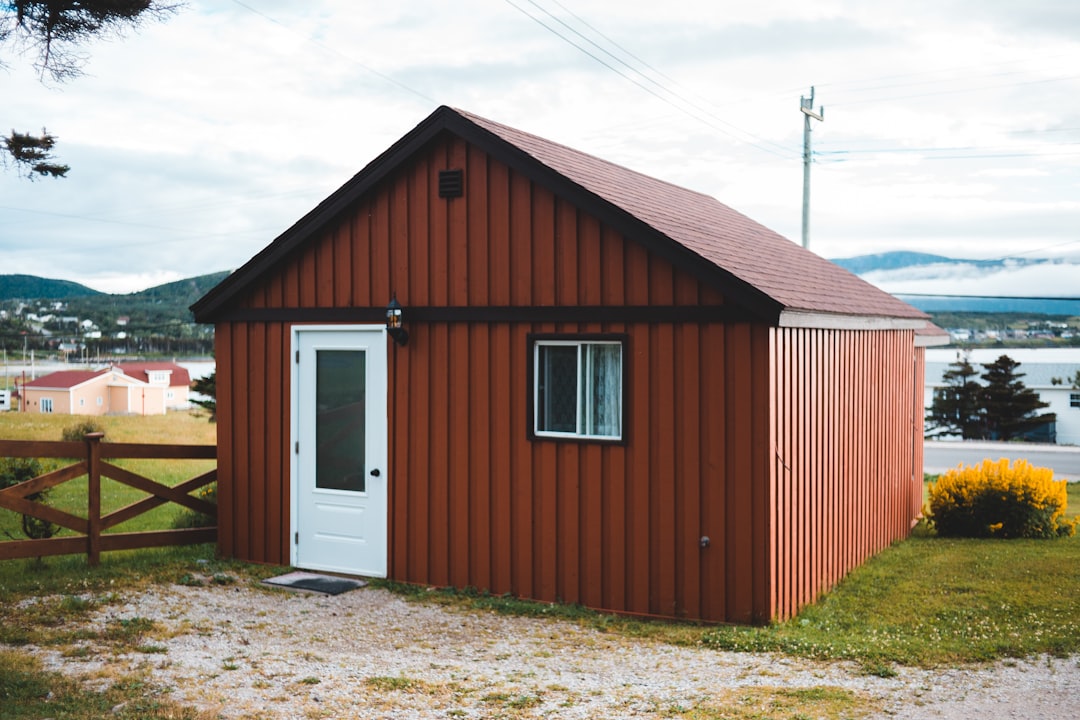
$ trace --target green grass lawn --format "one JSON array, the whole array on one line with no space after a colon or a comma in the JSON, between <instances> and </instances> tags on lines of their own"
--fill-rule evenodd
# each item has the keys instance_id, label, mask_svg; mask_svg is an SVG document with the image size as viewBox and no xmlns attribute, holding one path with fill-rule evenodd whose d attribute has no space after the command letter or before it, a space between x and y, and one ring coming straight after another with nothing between
<instances>
[{"instance_id":1,"label":"green grass lawn","mask_svg":"<svg viewBox=\"0 0 1080 720\"><path fill-rule=\"evenodd\" d=\"M387 582L375 583L419 602L438 603L460 611L499 612L561 618L607 632L654 641L722 650L775 652L827 660L852 660L872 674L892 675L896 665L941 666L1044 654L1059 656L1080 655L1080 536L1047 540L969 540L936 538L921 525L910 538L882 551L792 620L758 628L643 621L597 613L576 606L536 603L470 591L435 591ZM121 698L140 710L129 717L198 717L189 710L165 704L153 711L142 704L153 698L152 682L134 676L117 682L108 695L82 689L22 658L14 647L27 642L64 645L78 626L68 622L151 583L182 583L194 574L221 574L251 584L281 569L232 563L215 558L212 545L104 553L100 567L88 568L83 556L0 562L0 697L13 718L49 717L96 717L100 707ZM104 418L107 436L113 440L199 444L214 443L214 427L204 419L177 414L161 418ZM16 418L0 414L0 436L58 439L68 418ZM185 479L199 471L176 460L131 468L168 483ZM20 599L46 595L58 596L58 616L33 616L20 609ZM39 698L43 686L85 713L42 715L53 710ZM1080 482L1068 486L1069 516L1080 515ZM108 507L127 504L126 487L109 490ZM79 489L74 485L70 497L55 495L56 504L75 502ZM146 524L164 522L171 518L148 516ZM792 717L788 711L759 717Z\"/></svg>"},{"instance_id":2,"label":"green grass lawn","mask_svg":"<svg viewBox=\"0 0 1080 720\"><path fill-rule=\"evenodd\" d=\"M1080 652L1080 539L1075 537L1051 540L974 540L940 539L923 535L895 545L851 573L838 587L791 621L760 629L720 628L704 634L703 641L717 647L735 650L773 650L812 657L859 660L871 666L894 662L927 666L1041 654L1066 655Z\"/></svg>"},{"instance_id":3,"label":"green grass lawn","mask_svg":"<svg viewBox=\"0 0 1080 720\"><path fill-rule=\"evenodd\" d=\"M851 660L861 663L869 673L891 674L893 664L933 666L1045 654L1058 656L1080 654L1080 536L1047 540L984 540L940 539L920 524L909 540L898 542L849 574L839 585L793 619L763 627L703 627L676 623L646 622L596 613L575 606L554 606L473 592L431 591L390 583L386 586L413 599L508 613L562 617L607 631L656 639L667 642L736 651L767 651L828 660ZM1080 482L1068 486L1068 515L1080 515Z\"/></svg>"},{"instance_id":4,"label":"green grass lawn","mask_svg":"<svg viewBox=\"0 0 1080 720\"><path fill-rule=\"evenodd\" d=\"M163 416L137 417L103 417L93 419L104 428L105 441L197 445L212 445L216 443L216 427L202 413L171 413ZM38 440L61 440L64 429L80 423L86 419L72 416L9 412L0 414L0 437L7 439ZM217 462L212 460L121 460L114 461L116 465L166 485L172 486L213 469ZM81 517L87 516L87 478L83 476L50 490L47 504ZM123 532L168 529L185 510L173 504L165 504L113 528L111 532ZM107 513L147 497L145 493L105 477L102 481L102 514ZM0 539L25 539L20 527L21 515L0 509ZM63 460L42 459L46 469L62 467L71 463ZM63 529L57 535L73 535L72 531Z\"/></svg>"}]
</instances>

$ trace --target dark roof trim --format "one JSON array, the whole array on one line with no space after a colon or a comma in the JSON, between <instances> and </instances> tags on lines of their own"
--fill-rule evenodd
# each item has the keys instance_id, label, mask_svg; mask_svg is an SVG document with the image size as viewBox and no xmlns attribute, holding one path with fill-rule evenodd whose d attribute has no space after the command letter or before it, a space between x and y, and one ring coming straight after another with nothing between
<instances>
[{"instance_id":1,"label":"dark roof trim","mask_svg":"<svg viewBox=\"0 0 1080 720\"><path fill-rule=\"evenodd\" d=\"M751 310L763 320L775 323L783 306L766 294L645 223L622 208L598 196L535 158L527 152L450 109L448 129L469 142L487 151L514 170L587 212L620 233L630 241L636 241L677 268L716 288L726 296Z\"/></svg>"},{"instance_id":2,"label":"dark roof trim","mask_svg":"<svg viewBox=\"0 0 1080 720\"><path fill-rule=\"evenodd\" d=\"M626 211L599 197L490 131L481 127L451 108L442 106L389 148L246 263L191 306L196 322L213 322L225 319L229 303L263 275L445 130L484 150L519 173L593 215L632 241L637 241L672 265L717 288L734 302L743 306L763 321L775 324L783 307L776 300L648 225Z\"/></svg>"},{"instance_id":3,"label":"dark roof trim","mask_svg":"<svg viewBox=\"0 0 1080 720\"><path fill-rule=\"evenodd\" d=\"M197 322L214 322L225 305L325 225L346 209L391 172L402 162L425 146L443 128L439 121L443 111L452 112L447 108L440 108L413 130L395 143L278 237L241 267L235 271L190 307Z\"/></svg>"},{"instance_id":4,"label":"dark roof trim","mask_svg":"<svg viewBox=\"0 0 1080 720\"><path fill-rule=\"evenodd\" d=\"M685 306L547 306L405 307L405 323L458 323L462 322L513 323L563 322L568 323L725 323L761 321L742 308L723 305L711 306L691 305ZM387 314L384 307L335 308L276 308L242 308L228 309L219 314L216 320L222 322L350 323L383 323Z\"/></svg>"}]
</instances>

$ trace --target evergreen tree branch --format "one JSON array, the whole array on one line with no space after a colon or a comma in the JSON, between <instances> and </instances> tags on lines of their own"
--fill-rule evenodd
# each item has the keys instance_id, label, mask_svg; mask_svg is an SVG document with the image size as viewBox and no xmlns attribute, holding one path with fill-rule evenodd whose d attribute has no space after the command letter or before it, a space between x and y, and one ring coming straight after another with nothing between
<instances>
[{"instance_id":1,"label":"evergreen tree branch","mask_svg":"<svg viewBox=\"0 0 1080 720\"><path fill-rule=\"evenodd\" d=\"M43 82L48 77L59 83L80 76L88 57L80 48L88 42L108 35L117 36L149 19L162 20L179 9L182 4L162 2L158 0L0 0L0 50L34 54L33 64ZM65 177L70 167L55 161L52 151L56 138L43 130L41 136L13 131L10 136L0 136L0 155L10 159L26 177Z\"/></svg>"},{"instance_id":2,"label":"evergreen tree branch","mask_svg":"<svg viewBox=\"0 0 1080 720\"><path fill-rule=\"evenodd\" d=\"M52 150L56 142L56 137L43 128L40 136L29 133L19 133L13 129L9 136L0 136L3 148L11 159L30 180L38 176L64 177L70 169L68 165L55 162Z\"/></svg>"}]
</instances>

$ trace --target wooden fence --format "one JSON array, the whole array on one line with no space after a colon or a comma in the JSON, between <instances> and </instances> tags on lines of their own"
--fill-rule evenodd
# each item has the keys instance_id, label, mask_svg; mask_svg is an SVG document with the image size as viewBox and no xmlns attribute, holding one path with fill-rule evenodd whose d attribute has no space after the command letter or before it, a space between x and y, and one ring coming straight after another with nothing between
<instances>
[{"instance_id":1,"label":"wooden fence","mask_svg":"<svg viewBox=\"0 0 1080 720\"><path fill-rule=\"evenodd\" d=\"M102 551L194 544L217 541L217 526L208 527L135 532L106 532L117 525L169 502L206 514L217 520L216 504L194 497L191 493L217 480L216 468L172 487L167 486L108 462L114 459L216 459L216 445L175 445L101 442L104 433L90 433L81 441L24 441L0 440L0 457L76 459L75 463L46 473L0 491L0 508L31 516L74 531L80 535L0 542L0 560L86 553L89 565L98 565ZM81 517L28 498L32 495L84 476L88 477L87 517ZM147 493L148 497L102 516L101 478L108 478Z\"/></svg>"}]
</instances>

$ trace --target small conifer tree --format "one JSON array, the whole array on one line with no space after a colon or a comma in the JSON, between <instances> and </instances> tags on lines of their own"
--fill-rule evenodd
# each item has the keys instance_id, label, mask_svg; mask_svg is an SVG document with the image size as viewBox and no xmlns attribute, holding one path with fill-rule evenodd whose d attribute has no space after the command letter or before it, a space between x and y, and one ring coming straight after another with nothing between
<instances>
[{"instance_id":1,"label":"small conifer tree","mask_svg":"<svg viewBox=\"0 0 1080 720\"><path fill-rule=\"evenodd\" d=\"M926 418L928 436L945 435L960 435L964 440L984 438L984 425L981 407L981 395L983 388L977 380L978 372L965 357L961 356L942 374L945 386L935 391L930 411Z\"/></svg>"},{"instance_id":2,"label":"small conifer tree","mask_svg":"<svg viewBox=\"0 0 1080 720\"><path fill-rule=\"evenodd\" d=\"M1018 438L1041 426L1054 421L1057 416L1053 413L1037 413L1050 405L1041 400L1035 391L1026 387L1022 381L1024 374L1016 371L1020 363L1003 354L995 362L982 365L985 371L980 377L987 383L982 392L987 439L1008 440Z\"/></svg>"}]
</instances>

